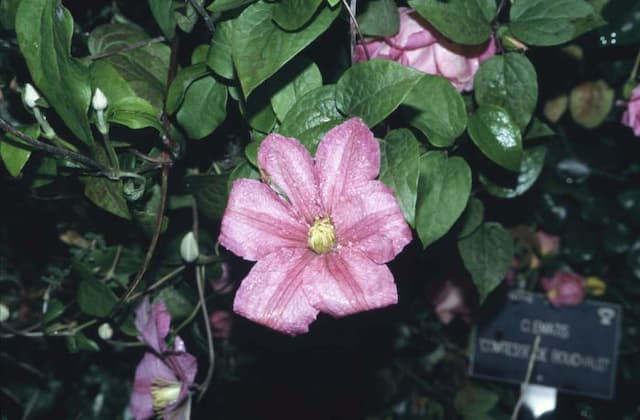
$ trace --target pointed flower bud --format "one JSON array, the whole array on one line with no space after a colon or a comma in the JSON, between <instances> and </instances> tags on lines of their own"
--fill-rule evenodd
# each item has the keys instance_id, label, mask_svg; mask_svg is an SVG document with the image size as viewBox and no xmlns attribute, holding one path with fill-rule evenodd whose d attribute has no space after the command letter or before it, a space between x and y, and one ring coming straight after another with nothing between
<instances>
[{"instance_id":1,"label":"pointed flower bud","mask_svg":"<svg viewBox=\"0 0 640 420\"><path fill-rule=\"evenodd\" d=\"M38 105L36 103L39 98L40 100L40 96L36 89L30 83L26 83L23 94L23 98L26 105L30 108L34 108Z\"/></svg>"},{"instance_id":2,"label":"pointed flower bud","mask_svg":"<svg viewBox=\"0 0 640 420\"><path fill-rule=\"evenodd\" d=\"M198 244L196 240L195 236L193 232L188 232L183 238L181 242L180 249L180 253L183 260L188 263L192 263L198 258L199 254Z\"/></svg>"},{"instance_id":3,"label":"pointed flower bud","mask_svg":"<svg viewBox=\"0 0 640 420\"><path fill-rule=\"evenodd\" d=\"M106 109L108 105L108 101L106 97L102 91L98 88L96 88L92 100L92 107L97 111L103 111Z\"/></svg>"},{"instance_id":4,"label":"pointed flower bud","mask_svg":"<svg viewBox=\"0 0 640 420\"><path fill-rule=\"evenodd\" d=\"M109 323L104 322L106 323L101 324L98 329L98 334L102 340L110 340L113 335L113 330Z\"/></svg>"},{"instance_id":5,"label":"pointed flower bud","mask_svg":"<svg viewBox=\"0 0 640 420\"><path fill-rule=\"evenodd\" d=\"M0 303L0 322L4 322L8 320L10 316L10 312L8 307L4 304Z\"/></svg>"}]
</instances>

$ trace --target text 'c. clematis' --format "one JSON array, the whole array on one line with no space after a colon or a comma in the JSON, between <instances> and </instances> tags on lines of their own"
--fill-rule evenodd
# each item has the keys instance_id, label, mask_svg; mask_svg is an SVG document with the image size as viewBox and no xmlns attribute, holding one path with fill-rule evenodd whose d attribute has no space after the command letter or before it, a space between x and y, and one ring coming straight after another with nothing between
<instances>
[{"instance_id":1,"label":"text 'c. clematis'","mask_svg":"<svg viewBox=\"0 0 640 420\"><path fill-rule=\"evenodd\" d=\"M411 241L411 233L392 191L376 178L380 168L380 149L378 143L364 122L356 117L329 130L320 143L314 160L298 140L271 133L261 144L258 153L258 161L265 183L244 178L234 182L222 223L219 243L239 256L257 262L240 286L234 301L234 311L247 318L282 332L293 335L306 332L320 311L338 317L397 303L397 292L393 276L386 265Z\"/></svg>"},{"instance_id":2,"label":"text 'c. clematis'","mask_svg":"<svg viewBox=\"0 0 640 420\"><path fill-rule=\"evenodd\" d=\"M139 339L153 350L146 353L136 369L130 404L130 410L136 420L143 420L161 416L166 420L188 420L190 405L187 399L189 392L189 387L193 384L197 370L197 362L194 356L186 352L184 342L179 336L175 337L172 348L167 345L166 338L169 333L171 318L163 301L151 305L146 298L136 309L135 327L140 334Z\"/></svg>"}]
</instances>

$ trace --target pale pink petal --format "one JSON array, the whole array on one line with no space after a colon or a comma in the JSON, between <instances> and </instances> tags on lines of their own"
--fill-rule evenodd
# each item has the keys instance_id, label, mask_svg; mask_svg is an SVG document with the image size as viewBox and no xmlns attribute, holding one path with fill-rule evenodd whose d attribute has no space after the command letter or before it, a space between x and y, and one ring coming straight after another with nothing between
<instances>
[{"instance_id":1,"label":"pale pink petal","mask_svg":"<svg viewBox=\"0 0 640 420\"><path fill-rule=\"evenodd\" d=\"M135 312L136 316L135 321L135 325L140 334L140 339L152 348L158 353L162 353L165 349L166 345L164 340L169 331L171 318L164 302L160 301L152 305L146 297L139 305Z\"/></svg>"},{"instance_id":2,"label":"pale pink petal","mask_svg":"<svg viewBox=\"0 0 640 420\"><path fill-rule=\"evenodd\" d=\"M400 28L398 33L394 36L386 38L386 41L395 48L407 50L425 47L435 43L436 39L428 28L428 24L416 13L412 9L404 8L399 8L400 16Z\"/></svg>"},{"instance_id":3,"label":"pale pink petal","mask_svg":"<svg viewBox=\"0 0 640 420\"><path fill-rule=\"evenodd\" d=\"M309 263L318 256L308 249L290 249L284 248L259 260L254 266L239 288L234 301L234 311L238 314L261 324L287 334L294 335L307 332L309 324L315 320L318 311L310 305L302 289L303 278L302 274Z\"/></svg>"},{"instance_id":4,"label":"pale pink petal","mask_svg":"<svg viewBox=\"0 0 640 420\"><path fill-rule=\"evenodd\" d=\"M496 36L492 36L487 43L486 47L484 50L478 57L479 62L482 63L495 55L497 51L497 43L495 37Z\"/></svg>"},{"instance_id":5,"label":"pale pink petal","mask_svg":"<svg viewBox=\"0 0 640 420\"><path fill-rule=\"evenodd\" d=\"M469 90L469 83L473 87L473 77L479 66L478 59L468 59L461 55L459 55L440 45L435 45L434 51L438 72L448 79L460 90Z\"/></svg>"},{"instance_id":6,"label":"pale pink petal","mask_svg":"<svg viewBox=\"0 0 640 420\"><path fill-rule=\"evenodd\" d=\"M427 74L438 75L438 69L436 63L434 52L434 47L427 47L420 49L405 51L403 55L405 57L406 65L409 65L414 68Z\"/></svg>"},{"instance_id":7,"label":"pale pink petal","mask_svg":"<svg viewBox=\"0 0 640 420\"><path fill-rule=\"evenodd\" d=\"M323 137L318 147L316 155L316 168L319 181L321 198L325 211L331 214L335 204L341 200L343 196L364 183L377 177L380 167L380 149L378 143L365 123L360 118L352 118L332 129Z\"/></svg>"},{"instance_id":8,"label":"pale pink petal","mask_svg":"<svg viewBox=\"0 0 640 420\"><path fill-rule=\"evenodd\" d=\"M320 256L311 261L304 273L304 292L313 306L320 311L336 317L344 316L360 312L388 306L397 303L397 291L394 281L393 276L385 264L376 264L363 253L356 249L343 248L335 252Z\"/></svg>"},{"instance_id":9,"label":"pale pink petal","mask_svg":"<svg viewBox=\"0 0 640 420\"><path fill-rule=\"evenodd\" d=\"M412 239L411 231L404 218L403 214L391 189L379 181L370 181L343 197L335 207L331 217L335 226L338 243L342 246L355 247L359 249L377 263L384 263L393 259Z\"/></svg>"},{"instance_id":10,"label":"pale pink petal","mask_svg":"<svg viewBox=\"0 0 640 420\"><path fill-rule=\"evenodd\" d=\"M150 352L146 353L136 369L130 403L130 409L136 420L148 419L153 416L153 412L151 390L151 385L153 381L160 379L170 382L178 382L174 372L156 355Z\"/></svg>"},{"instance_id":11,"label":"pale pink petal","mask_svg":"<svg viewBox=\"0 0 640 420\"><path fill-rule=\"evenodd\" d=\"M364 42L359 42L356 46L354 50L354 54L355 62L367 61L367 52L369 57L370 58L379 58L379 53L380 55L382 49L389 49L388 45L381 39L377 38L372 39Z\"/></svg>"},{"instance_id":12,"label":"pale pink petal","mask_svg":"<svg viewBox=\"0 0 640 420\"><path fill-rule=\"evenodd\" d=\"M255 180L241 179L235 181L231 190L226 210L221 223L221 229L219 240L222 245L234 253L248 260L257 260L283 247L306 247L308 228L295 215L288 204L281 199L273 190L263 183Z\"/></svg>"},{"instance_id":13,"label":"pale pink petal","mask_svg":"<svg viewBox=\"0 0 640 420\"><path fill-rule=\"evenodd\" d=\"M313 223L314 218L321 214L318 195L318 184L312 158L307 150L298 140L282 136L278 134L271 134L264 139L259 148L257 160L260 168L266 176L268 183L279 193L284 194L295 212L308 223Z\"/></svg>"}]
</instances>

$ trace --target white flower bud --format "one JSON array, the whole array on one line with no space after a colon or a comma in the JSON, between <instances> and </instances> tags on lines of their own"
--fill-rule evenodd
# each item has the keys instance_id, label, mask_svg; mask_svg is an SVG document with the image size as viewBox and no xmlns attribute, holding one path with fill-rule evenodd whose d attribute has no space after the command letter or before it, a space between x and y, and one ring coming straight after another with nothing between
<instances>
[{"instance_id":1,"label":"white flower bud","mask_svg":"<svg viewBox=\"0 0 640 420\"><path fill-rule=\"evenodd\" d=\"M0 303L0 322L4 322L8 320L10 316L10 312L8 307L4 304Z\"/></svg>"},{"instance_id":2,"label":"white flower bud","mask_svg":"<svg viewBox=\"0 0 640 420\"><path fill-rule=\"evenodd\" d=\"M23 97L24 101L29 108L33 108L37 107L36 102L40 97L39 93L36 90L30 83L26 83L23 94Z\"/></svg>"},{"instance_id":3,"label":"white flower bud","mask_svg":"<svg viewBox=\"0 0 640 420\"><path fill-rule=\"evenodd\" d=\"M97 111L103 111L106 109L108 105L108 101L106 97L102 91L98 88L96 88L92 100L92 107Z\"/></svg>"},{"instance_id":4,"label":"white flower bud","mask_svg":"<svg viewBox=\"0 0 640 420\"><path fill-rule=\"evenodd\" d=\"M109 340L113 335L113 330L109 323L104 322L106 323L101 324L98 329L98 334L102 340Z\"/></svg>"},{"instance_id":5,"label":"white flower bud","mask_svg":"<svg viewBox=\"0 0 640 420\"><path fill-rule=\"evenodd\" d=\"M198 244L196 240L195 236L193 232L188 232L183 238L181 242L180 249L180 253L183 260L188 263L194 262L198 258L199 254Z\"/></svg>"}]
</instances>

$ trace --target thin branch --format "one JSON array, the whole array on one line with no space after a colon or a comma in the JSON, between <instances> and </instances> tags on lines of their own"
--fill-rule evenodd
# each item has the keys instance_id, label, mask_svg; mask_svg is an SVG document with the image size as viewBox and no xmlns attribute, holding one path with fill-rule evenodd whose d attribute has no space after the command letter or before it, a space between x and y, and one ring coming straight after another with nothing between
<instances>
[{"instance_id":1,"label":"thin branch","mask_svg":"<svg viewBox=\"0 0 640 420\"><path fill-rule=\"evenodd\" d=\"M355 62L355 48L357 43L356 38L356 32L361 42L363 42L364 38L356 18L356 0L351 0L351 5L347 4L347 0L341 0L346 9L350 17L351 48L351 59L352 63ZM366 48L363 48L367 60L370 60L370 55Z\"/></svg>"},{"instance_id":2,"label":"thin branch","mask_svg":"<svg viewBox=\"0 0 640 420\"><path fill-rule=\"evenodd\" d=\"M205 329L207 337L208 348L209 364L206 377L200 386L200 393L198 399L200 401L209 387L214 372L215 364L215 352L210 321L209 322L208 312L204 295L204 266L196 266L196 279L200 304L205 324Z\"/></svg>"},{"instance_id":3,"label":"thin branch","mask_svg":"<svg viewBox=\"0 0 640 420\"><path fill-rule=\"evenodd\" d=\"M87 156L80 153L58 147L35 139L23 133L9 123L4 119L0 117L0 129L18 138L35 149L43 151L59 157L71 160L96 170L98 175L104 176L112 180L120 179L110 168Z\"/></svg>"},{"instance_id":4,"label":"thin branch","mask_svg":"<svg viewBox=\"0 0 640 420\"><path fill-rule=\"evenodd\" d=\"M111 50L104 51L93 55L86 57L91 60L96 60L104 58L121 53L145 47L152 44L162 42L166 39L162 36L158 36L158 37L142 40L129 44L123 47Z\"/></svg>"},{"instance_id":5,"label":"thin branch","mask_svg":"<svg viewBox=\"0 0 640 420\"><path fill-rule=\"evenodd\" d=\"M156 289L183 271L187 267L184 265L182 265L177 268L164 276L154 283L148 287L147 287L145 291L136 293L132 295L129 299L129 301L134 300L141 296L150 292Z\"/></svg>"},{"instance_id":6,"label":"thin branch","mask_svg":"<svg viewBox=\"0 0 640 420\"><path fill-rule=\"evenodd\" d=\"M189 0L190 4L203 19L209 31L213 34L215 31L215 26L210 16L207 11L198 0Z\"/></svg>"}]
</instances>

